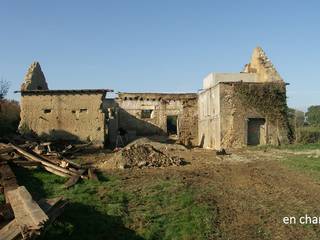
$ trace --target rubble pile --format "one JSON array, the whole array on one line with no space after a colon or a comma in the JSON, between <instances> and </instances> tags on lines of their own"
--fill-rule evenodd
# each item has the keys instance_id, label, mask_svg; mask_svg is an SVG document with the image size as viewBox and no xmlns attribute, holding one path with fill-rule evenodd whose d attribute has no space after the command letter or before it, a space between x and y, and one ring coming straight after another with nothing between
<instances>
[{"instance_id":1,"label":"rubble pile","mask_svg":"<svg viewBox=\"0 0 320 240\"><path fill-rule=\"evenodd\" d=\"M173 156L169 153L169 149L166 146L167 144L151 142L152 141L143 141L139 140L141 141L134 142L116 153L117 164L118 168L143 168L160 167L177 166L184 165L187 163L184 159L177 156Z\"/></svg>"}]
</instances>

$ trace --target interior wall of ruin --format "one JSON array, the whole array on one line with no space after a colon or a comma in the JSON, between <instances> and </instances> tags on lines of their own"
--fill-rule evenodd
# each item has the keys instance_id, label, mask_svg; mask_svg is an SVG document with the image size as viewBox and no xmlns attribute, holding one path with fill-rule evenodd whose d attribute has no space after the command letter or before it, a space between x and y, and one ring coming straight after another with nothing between
<instances>
[{"instance_id":1,"label":"interior wall of ruin","mask_svg":"<svg viewBox=\"0 0 320 240\"><path fill-rule=\"evenodd\" d=\"M220 110L219 85L206 89L199 93L198 106L198 116L199 120L198 129L198 143L201 147L219 149L220 147Z\"/></svg>"},{"instance_id":2,"label":"interior wall of ruin","mask_svg":"<svg viewBox=\"0 0 320 240\"><path fill-rule=\"evenodd\" d=\"M180 120L178 121L179 125L178 130L179 128L179 141L183 144L187 146L198 146L198 100L199 99L196 98L192 99L182 100L182 112L180 115Z\"/></svg>"},{"instance_id":3,"label":"interior wall of ruin","mask_svg":"<svg viewBox=\"0 0 320 240\"><path fill-rule=\"evenodd\" d=\"M116 99L117 107L118 126L123 128L128 132L129 138L133 138L136 136L167 135L167 116L178 116L178 140L182 143L188 145L197 145L197 126L198 122L197 115L197 94L190 94L190 98L186 96L182 97L178 94L167 94L165 97L164 94L143 94L143 97L121 95ZM144 118L142 112L144 110L152 110L151 114L149 118Z\"/></svg>"},{"instance_id":4,"label":"interior wall of ruin","mask_svg":"<svg viewBox=\"0 0 320 240\"><path fill-rule=\"evenodd\" d=\"M20 130L31 130L38 135L47 139L59 139L83 141L91 141L98 146L103 146L105 139L105 115L102 108L102 102L105 95L101 93L93 94L28 94L22 95L21 102L21 117Z\"/></svg>"}]
</instances>

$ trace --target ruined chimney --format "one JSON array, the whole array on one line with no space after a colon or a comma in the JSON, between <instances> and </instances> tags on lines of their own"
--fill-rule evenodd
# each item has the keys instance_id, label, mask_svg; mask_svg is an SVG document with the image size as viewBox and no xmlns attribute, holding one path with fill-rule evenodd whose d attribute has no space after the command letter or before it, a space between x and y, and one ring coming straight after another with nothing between
<instances>
[{"instance_id":1,"label":"ruined chimney","mask_svg":"<svg viewBox=\"0 0 320 240\"><path fill-rule=\"evenodd\" d=\"M33 62L29 68L25 76L24 81L21 86L21 91L36 90L48 90L48 86L44 75L41 69L39 62Z\"/></svg>"}]
</instances>

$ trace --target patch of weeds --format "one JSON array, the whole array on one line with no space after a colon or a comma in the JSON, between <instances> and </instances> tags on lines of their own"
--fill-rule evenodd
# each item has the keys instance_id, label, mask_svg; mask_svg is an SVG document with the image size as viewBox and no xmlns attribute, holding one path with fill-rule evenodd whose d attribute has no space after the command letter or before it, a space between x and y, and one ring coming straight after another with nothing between
<instances>
[{"instance_id":1,"label":"patch of weeds","mask_svg":"<svg viewBox=\"0 0 320 240\"><path fill-rule=\"evenodd\" d=\"M147 186L137 195L131 196L132 212L133 218L135 223L140 222L140 226L138 226L138 232L146 239L206 239L214 235L214 231L213 226L215 221L216 215L215 209L204 203L199 203L196 198L199 193L197 190L191 188L178 181L172 180L163 180Z\"/></svg>"},{"instance_id":2,"label":"patch of weeds","mask_svg":"<svg viewBox=\"0 0 320 240\"><path fill-rule=\"evenodd\" d=\"M270 150L274 149L285 150L299 151L310 150L320 149L320 143L314 143L312 144L290 144L278 146L272 145L267 145L251 146L247 148L250 150Z\"/></svg>"},{"instance_id":3,"label":"patch of weeds","mask_svg":"<svg viewBox=\"0 0 320 240\"><path fill-rule=\"evenodd\" d=\"M297 151L310 150L320 149L320 143L312 143L308 144L296 144L286 145L281 148L286 149Z\"/></svg>"},{"instance_id":4,"label":"patch of weeds","mask_svg":"<svg viewBox=\"0 0 320 240\"><path fill-rule=\"evenodd\" d=\"M305 173L310 174L317 179L320 180L320 159L318 158L309 158L308 155L299 155L297 156L288 156L284 161L283 159L283 163L292 168L296 169Z\"/></svg>"},{"instance_id":5,"label":"patch of weeds","mask_svg":"<svg viewBox=\"0 0 320 240\"><path fill-rule=\"evenodd\" d=\"M39 169L33 170L28 170L21 168L14 168L20 186L25 185L35 199L63 196L69 200L69 204L61 216L47 229L46 234L40 236L44 239L130 239L205 239L212 238L216 230L214 226L217 215L215 205L207 202L205 198L206 194L202 189L195 189L178 180L156 180L145 185L141 191L137 191L136 186L128 186L121 180L116 177L109 178L99 181L82 180L68 190L63 188L65 179Z\"/></svg>"}]
</instances>

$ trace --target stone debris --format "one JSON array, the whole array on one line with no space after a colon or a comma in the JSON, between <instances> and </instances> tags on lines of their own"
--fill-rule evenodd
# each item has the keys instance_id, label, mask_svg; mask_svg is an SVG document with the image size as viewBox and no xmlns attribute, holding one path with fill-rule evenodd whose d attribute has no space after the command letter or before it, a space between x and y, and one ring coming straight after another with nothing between
<instances>
[{"instance_id":1,"label":"stone debris","mask_svg":"<svg viewBox=\"0 0 320 240\"><path fill-rule=\"evenodd\" d=\"M36 90L48 90L48 86L44 75L41 69L39 62L33 62L29 68L24 80L23 84L21 86L21 91Z\"/></svg>"},{"instance_id":2,"label":"stone debris","mask_svg":"<svg viewBox=\"0 0 320 240\"><path fill-rule=\"evenodd\" d=\"M182 146L174 144L167 144L150 141L143 138L135 141L119 151L115 153L116 164L118 168L124 169L127 168L155 168L173 166L178 166L185 165L186 161L182 158L170 154L170 150L175 149L181 149L185 150L186 149Z\"/></svg>"}]
</instances>

